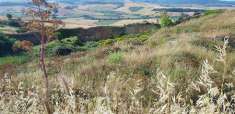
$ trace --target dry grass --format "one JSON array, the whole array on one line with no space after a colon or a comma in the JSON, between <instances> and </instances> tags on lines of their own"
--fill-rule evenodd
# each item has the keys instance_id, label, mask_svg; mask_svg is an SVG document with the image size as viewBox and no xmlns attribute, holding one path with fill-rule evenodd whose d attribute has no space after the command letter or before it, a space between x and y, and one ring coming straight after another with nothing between
<instances>
[{"instance_id":1,"label":"dry grass","mask_svg":"<svg viewBox=\"0 0 235 114\"><path fill-rule=\"evenodd\" d=\"M207 16L189 21L175 27L163 29L156 32L148 41L143 43L145 45L135 45L129 42L119 42L111 46L103 47L83 53L75 53L70 56L55 58L50 58L48 61L51 88L51 97L50 102L52 102L55 114L74 114L78 113L97 114L162 114L166 113L179 114L183 113L194 114L231 114L235 113L235 91L234 87L235 81L235 54L233 49L227 41L214 42L213 38L221 34L226 35L234 34L234 20L225 18L224 16L234 15L234 11L226 11L225 13L212 16ZM18 68L19 71L10 75L6 73L4 74L0 84L0 113L19 114L39 114L46 113L41 101L43 88L41 81L41 72L36 69L31 68L36 66L33 62L23 68ZM119 52L117 62L114 54ZM110 57L115 59L115 62L109 62ZM203 44L195 44L199 41L203 42ZM227 20L230 22L223 22L220 20ZM217 21L221 23L207 23ZM214 31L213 33L208 31Z\"/></svg>"}]
</instances>

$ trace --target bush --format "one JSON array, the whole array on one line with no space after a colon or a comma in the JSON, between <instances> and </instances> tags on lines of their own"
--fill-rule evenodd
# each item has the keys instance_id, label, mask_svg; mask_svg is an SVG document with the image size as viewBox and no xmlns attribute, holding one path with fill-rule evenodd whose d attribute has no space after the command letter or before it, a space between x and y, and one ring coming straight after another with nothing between
<instances>
[{"instance_id":1,"label":"bush","mask_svg":"<svg viewBox=\"0 0 235 114\"><path fill-rule=\"evenodd\" d=\"M68 47L62 46L57 46L59 47L55 47L54 50L53 48L54 52L53 51L54 55L61 56L70 55L68 54L72 53L73 49L72 49Z\"/></svg>"},{"instance_id":2,"label":"bush","mask_svg":"<svg viewBox=\"0 0 235 114\"><path fill-rule=\"evenodd\" d=\"M61 42L57 40L54 41L50 42L49 42L46 47L46 56L52 56L57 55L57 51L59 48L59 50L63 48L67 48L72 50L73 52L76 48L76 47L70 44L66 44ZM35 46L33 49L33 55L35 56L39 56L39 53L38 53L40 49L40 48L39 46Z\"/></svg>"},{"instance_id":3,"label":"bush","mask_svg":"<svg viewBox=\"0 0 235 114\"><path fill-rule=\"evenodd\" d=\"M160 22L161 27L166 27L174 25L173 24L173 22L169 16L165 13L163 13L162 15L161 13Z\"/></svg>"},{"instance_id":4,"label":"bush","mask_svg":"<svg viewBox=\"0 0 235 114\"><path fill-rule=\"evenodd\" d=\"M64 43L59 41L55 41L51 42L47 44L46 52L49 56L58 55L56 56L63 55L61 56L66 55L67 55L71 53L75 48L75 46L73 45L68 43Z\"/></svg>"},{"instance_id":5,"label":"bush","mask_svg":"<svg viewBox=\"0 0 235 114\"><path fill-rule=\"evenodd\" d=\"M21 27L21 22L20 24L19 20L17 20L13 19L15 20L10 20L8 21L8 25L14 27Z\"/></svg>"},{"instance_id":6,"label":"bush","mask_svg":"<svg viewBox=\"0 0 235 114\"><path fill-rule=\"evenodd\" d=\"M76 37L72 37L66 38L60 41L62 42L62 43L71 45L75 46L78 45L82 45L82 44L78 37L74 36Z\"/></svg>"},{"instance_id":7,"label":"bush","mask_svg":"<svg viewBox=\"0 0 235 114\"><path fill-rule=\"evenodd\" d=\"M120 63L123 59L123 54L121 52L117 52L115 53L111 53L108 57L108 62L112 64L116 64Z\"/></svg>"},{"instance_id":8,"label":"bush","mask_svg":"<svg viewBox=\"0 0 235 114\"><path fill-rule=\"evenodd\" d=\"M83 48L87 49L86 50L95 48L99 46L99 43L94 41L91 41L84 43L82 47Z\"/></svg>"},{"instance_id":9,"label":"bush","mask_svg":"<svg viewBox=\"0 0 235 114\"><path fill-rule=\"evenodd\" d=\"M6 36L5 35L0 33L0 56L9 55L9 54L13 54L13 52L12 47L15 41L15 39L10 38L6 38Z\"/></svg>"},{"instance_id":10,"label":"bush","mask_svg":"<svg viewBox=\"0 0 235 114\"><path fill-rule=\"evenodd\" d=\"M99 41L100 45L103 46L107 46L112 44L116 41L113 39L109 39L105 40Z\"/></svg>"},{"instance_id":11,"label":"bush","mask_svg":"<svg viewBox=\"0 0 235 114\"><path fill-rule=\"evenodd\" d=\"M27 32L27 30L22 28L20 28L15 31L18 33L23 33Z\"/></svg>"}]
</instances>

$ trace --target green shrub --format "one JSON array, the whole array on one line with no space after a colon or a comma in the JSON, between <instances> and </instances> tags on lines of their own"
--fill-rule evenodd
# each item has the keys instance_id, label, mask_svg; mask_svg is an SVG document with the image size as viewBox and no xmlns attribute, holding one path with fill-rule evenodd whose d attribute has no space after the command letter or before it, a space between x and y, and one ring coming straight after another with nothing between
<instances>
[{"instance_id":1,"label":"green shrub","mask_svg":"<svg viewBox=\"0 0 235 114\"><path fill-rule=\"evenodd\" d=\"M115 41L114 39L109 39L105 40L99 41L99 43L101 46L105 46L113 44Z\"/></svg>"},{"instance_id":2,"label":"green shrub","mask_svg":"<svg viewBox=\"0 0 235 114\"><path fill-rule=\"evenodd\" d=\"M166 27L174 25L173 24L173 22L171 18L169 18L171 17L166 14L168 13L162 13L160 17L160 23L161 27Z\"/></svg>"},{"instance_id":3,"label":"green shrub","mask_svg":"<svg viewBox=\"0 0 235 114\"><path fill-rule=\"evenodd\" d=\"M56 54L55 50L59 48L67 48L72 50L73 51L77 48L71 44L66 43L68 44L58 41L59 40L54 40L56 41L49 42L46 47L46 56L52 56L56 55ZM33 49L33 55L35 56L39 56L39 52L40 48L39 46L35 46Z\"/></svg>"},{"instance_id":4,"label":"green shrub","mask_svg":"<svg viewBox=\"0 0 235 114\"><path fill-rule=\"evenodd\" d=\"M187 75L187 72L190 72L186 70L178 67L179 68L173 68L168 71L168 75L170 76L170 80L175 81L176 83L176 81L181 79L182 77L182 79L186 77L187 77L188 73Z\"/></svg>"},{"instance_id":5,"label":"green shrub","mask_svg":"<svg viewBox=\"0 0 235 114\"><path fill-rule=\"evenodd\" d=\"M71 45L75 46L79 45L83 45L82 44L78 37L74 36L76 37L72 37L66 38L60 41L62 42L62 43Z\"/></svg>"},{"instance_id":6,"label":"green shrub","mask_svg":"<svg viewBox=\"0 0 235 114\"><path fill-rule=\"evenodd\" d=\"M68 54L72 53L73 49L71 47L61 46L56 46L58 47L54 47L53 50L52 54L57 56L61 56L70 55Z\"/></svg>"},{"instance_id":7,"label":"green shrub","mask_svg":"<svg viewBox=\"0 0 235 114\"><path fill-rule=\"evenodd\" d=\"M112 64L116 64L120 63L123 59L123 54L120 52L114 52L116 53L111 53L108 57L108 62Z\"/></svg>"},{"instance_id":8,"label":"green shrub","mask_svg":"<svg viewBox=\"0 0 235 114\"><path fill-rule=\"evenodd\" d=\"M121 42L125 40L125 37L119 37L115 40L117 40L117 42Z\"/></svg>"},{"instance_id":9,"label":"green shrub","mask_svg":"<svg viewBox=\"0 0 235 114\"><path fill-rule=\"evenodd\" d=\"M49 42L51 43L47 44L46 53L50 56L57 55L61 55L59 54L58 54L58 50L62 49L62 50L66 49L64 50L70 50L71 52L70 53L76 49L76 48L73 44L69 43L65 43L58 41L52 41L54 42ZM60 54L63 55L65 54ZM61 53L63 53L62 51Z\"/></svg>"},{"instance_id":10,"label":"green shrub","mask_svg":"<svg viewBox=\"0 0 235 114\"><path fill-rule=\"evenodd\" d=\"M95 48L99 46L99 43L94 41L90 41L85 43L84 43L82 47L87 49L91 49Z\"/></svg>"}]
</instances>

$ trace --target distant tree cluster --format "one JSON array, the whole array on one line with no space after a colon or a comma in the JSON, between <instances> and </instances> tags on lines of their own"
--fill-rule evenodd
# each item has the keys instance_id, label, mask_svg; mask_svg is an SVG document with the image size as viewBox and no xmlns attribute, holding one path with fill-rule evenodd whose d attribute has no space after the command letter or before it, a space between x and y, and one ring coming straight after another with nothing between
<instances>
[{"instance_id":1,"label":"distant tree cluster","mask_svg":"<svg viewBox=\"0 0 235 114\"><path fill-rule=\"evenodd\" d=\"M206 11L202 9L198 9L184 8L157 8L159 9L155 9L152 11L165 12L203 12Z\"/></svg>"},{"instance_id":2,"label":"distant tree cluster","mask_svg":"<svg viewBox=\"0 0 235 114\"><path fill-rule=\"evenodd\" d=\"M4 56L17 54L23 52L31 51L33 45L34 44L29 41L24 40L22 41L17 41L17 40L13 38L9 38L3 34L1 32L0 35L0 56Z\"/></svg>"},{"instance_id":3,"label":"distant tree cluster","mask_svg":"<svg viewBox=\"0 0 235 114\"><path fill-rule=\"evenodd\" d=\"M3 56L8 55L13 53L12 48L12 47L14 43L14 39L10 39L5 36L5 35L0 33L0 56Z\"/></svg>"},{"instance_id":4,"label":"distant tree cluster","mask_svg":"<svg viewBox=\"0 0 235 114\"><path fill-rule=\"evenodd\" d=\"M9 26L16 27L22 27L23 22L22 21L20 18L15 18L12 14L8 13L6 15L7 20L2 23L5 24Z\"/></svg>"}]
</instances>

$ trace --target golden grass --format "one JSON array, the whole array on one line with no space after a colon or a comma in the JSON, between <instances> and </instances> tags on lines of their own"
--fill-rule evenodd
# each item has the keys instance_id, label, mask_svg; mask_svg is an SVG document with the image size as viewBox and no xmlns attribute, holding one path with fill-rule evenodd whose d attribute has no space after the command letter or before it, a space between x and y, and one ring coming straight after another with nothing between
<instances>
[{"instance_id":1,"label":"golden grass","mask_svg":"<svg viewBox=\"0 0 235 114\"><path fill-rule=\"evenodd\" d=\"M87 113L104 114L102 113L145 114L172 113L186 113L193 114L197 113L208 114L234 113L234 101L235 67L235 55L234 50L228 51L230 45L226 43L224 45L216 42L212 38L219 35L227 35L234 34L234 17L227 19L229 16L234 15L234 11L227 11L221 14L202 17L198 19L194 19L174 27L161 29L154 34L149 40L143 43L145 45L136 45L126 42L119 42L111 46L103 47L83 53L75 53L70 56L58 58L49 58L54 60L48 62L50 75L51 93L51 100L56 113ZM32 70L32 66L36 66L34 62L30 65L25 67L24 71L20 71L22 67L10 80L7 75L2 81L0 100L0 113L45 113L40 99L41 95L40 91L44 88L41 84L41 72L36 69ZM122 60L118 63L109 63L110 54L121 52ZM206 46L194 44L197 41L202 41ZM213 47L217 45L217 49L224 50L219 52ZM207 47L207 45L215 45L212 47ZM14 100L9 103L9 99ZM212 44L208 41L214 42Z\"/></svg>"}]
</instances>

